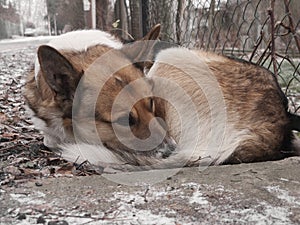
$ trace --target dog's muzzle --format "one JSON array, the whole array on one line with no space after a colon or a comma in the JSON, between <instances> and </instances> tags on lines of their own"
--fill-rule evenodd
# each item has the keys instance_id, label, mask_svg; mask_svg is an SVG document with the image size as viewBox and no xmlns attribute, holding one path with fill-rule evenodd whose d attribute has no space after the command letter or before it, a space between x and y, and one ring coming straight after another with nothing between
<instances>
[{"instance_id":1,"label":"dog's muzzle","mask_svg":"<svg viewBox=\"0 0 300 225\"><path fill-rule=\"evenodd\" d=\"M176 150L177 144L173 138L167 136L162 143L158 146L156 150L157 150L157 157L160 158L167 158Z\"/></svg>"}]
</instances>

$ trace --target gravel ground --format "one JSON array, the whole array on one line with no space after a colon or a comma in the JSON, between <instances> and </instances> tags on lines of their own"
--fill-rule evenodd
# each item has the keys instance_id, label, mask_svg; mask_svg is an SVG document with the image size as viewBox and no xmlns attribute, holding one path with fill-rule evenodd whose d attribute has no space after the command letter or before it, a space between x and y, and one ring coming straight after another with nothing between
<instances>
[{"instance_id":1,"label":"gravel ground","mask_svg":"<svg viewBox=\"0 0 300 225\"><path fill-rule=\"evenodd\" d=\"M97 172L88 170L85 165L81 165L78 171L78 165L70 164L60 158L59 156L52 152L43 145L41 134L35 129L26 113L25 109L24 98L22 94L23 87L25 83L25 78L28 72L33 68L33 64L37 47L41 43L38 40L37 44L32 44L30 48L28 42L24 42L25 48L18 45L16 49L9 50L0 45L0 55L1 59L0 64L0 185L18 186L19 183L25 182L29 179L35 179L38 177L47 177L58 174L62 175L69 173L79 175L85 175L94 174ZM10 42L8 46L13 46ZM1 48L6 49L1 52Z\"/></svg>"},{"instance_id":2,"label":"gravel ground","mask_svg":"<svg viewBox=\"0 0 300 225\"><path fill-rule=\"evenodd\" d=\"M48 168L51 164L55 165L61 160L45 147L42 145L42 137L38 131L34 129L34 127L26 114L24 104L24 99L22 95L22 89L25 83L26 74L32 69L35 56L36 46L1 52L0 75L0 150L0 184L13 186L20 182L38 176L42 176L41 169Z\"/></svg>"},{"instance_id":3,"label":"gravel ground","mask_svg":"<svg viewBox=\"0 0 300 225\"><path fill-rule=\"evenodd\" d=\"M153 184L139 183L134 183L130 186L120 184L119 178L127 178L128 173L122 173L115 177L111 175L100 176L98 172L86 167L67 163L42 145L42 136L34 128L25 113L24 102L21 90L25 82L25 75L32 67L37 45L27 45L23 48L0 51L0 163L0 224L46 224L50 225L71 224L219 224L300 224L300 157L295 157L276 162L269 162L228 166L211 167L203 171L196 168L186 168L162 181ZM136 177L155 176L150 172L139 172L129 174Z\"/></svg>"}]
</instances>

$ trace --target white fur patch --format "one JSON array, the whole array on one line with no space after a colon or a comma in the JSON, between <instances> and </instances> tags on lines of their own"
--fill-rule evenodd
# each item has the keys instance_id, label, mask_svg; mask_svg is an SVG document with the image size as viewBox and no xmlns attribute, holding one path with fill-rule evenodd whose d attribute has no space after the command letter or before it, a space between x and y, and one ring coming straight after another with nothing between
<instances>
[{"instance_id":1,"label":"white fur patch","mask_svg":"<svg viewBox=\"0 0 300 225\"><path fill-rule=\"evenodd\" d=\"M82 51L86 51L87 48L100 44L106 46L116 49L120 49L123 45L121 41L120 41L110 34L106 32L98 30L80 30L78 31L73 31L56 37L50 41L47 45L48 45L58 50L65 50ZM35 78L37 81L38 77L38 73L40 69L40 65L36 56L35 65Z\"/></svg>"},{"instance_id":2,"label":"white fur patch","mask_svg":"<svg viewBox=\"0 0 300 225\"><path fill-rule=\"evenodd\" d=\"M40 130L44 130L46 127L46 122L41 119L35 116L35 114L31 109L31 108L26 105L24 106L25 108L26 113L30 118L31 116L31 120L34 125L36 129Z\"/></svg>"},{"instance_id":3,"label":"white fur patch","mask_svg":"<svg viewBox=\"0 0 300 225\"><path fill-rule=\"evenodd\" d=\"M47 45L48 45L58 50L62 49L67 50L72 50L81 51L85 50L89 47L100 44L116 49L120 49L123 46L121 42L117 39L108 33L103 31L97 30L78 30L80 31L75 31L71 32L58 36L50 41Z\"/></svg>"},{"instance_id":4,"label":"white fur patch","mask_svg":"<svg viewBox=\"0 0 300 225\"><path fill-rule=\"evenodd\" d=\"M82 143L78 143L74 144L63 144L58 147L62 150L62 157L67 160L72 162L81 163L85 161L87 161L92 164L95 165L101 165L104 163L110 164L108 163L119 164L124 163L115 156L111 151L104 147L100 145L94 145Z\"/></svg>"},{"instance_id":5,"label":"white fur patch","mask_svg":"<svg viewBox=\"0 0 300 225\"><path fill-rule=\"evenodd\" d=\"M31 118L32 124L33 122L34 127L42 133L44 137L44 145L50 148L57 148L58 144L63 142L67 139L62 123L62 118L60 118L52 119L52 126L48 127L45 121L37 117L33 111L26 105L25 108L26 108L26 112Z\"/></svg>"}]
</instances>

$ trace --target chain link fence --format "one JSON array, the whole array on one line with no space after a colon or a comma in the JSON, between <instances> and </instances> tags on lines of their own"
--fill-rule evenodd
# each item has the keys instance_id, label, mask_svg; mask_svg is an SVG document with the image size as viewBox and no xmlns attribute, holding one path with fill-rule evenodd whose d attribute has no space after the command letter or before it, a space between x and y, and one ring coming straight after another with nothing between
<instances>
[{"instance_id":1,"label":"chain link fence","mask_svg":"<svg viewBox=\"0 0 300 225\"><path fill-rule=\"evenodd\" d=\"M162 40L175 43L185 47L202 49L216 52L243 59L267 68L275 74L283 90L290 101L290 111L300 113L300 20L300 0L144 0L140 2L141 12L144 16L138 18L143 26L143 30L149 30L150 27L158 23L162 24ZM133 18L135 13L129 13L127 19L128 24L137 18ZM148 10L143 10L145 6Z\"/></svg>"}]
</instances>

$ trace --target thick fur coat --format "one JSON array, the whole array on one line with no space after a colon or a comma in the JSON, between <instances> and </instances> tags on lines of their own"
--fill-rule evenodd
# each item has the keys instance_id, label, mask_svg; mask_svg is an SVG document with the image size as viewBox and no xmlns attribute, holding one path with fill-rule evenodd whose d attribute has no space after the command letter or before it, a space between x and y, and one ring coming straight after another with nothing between
<instances>
[{"instance_id":1,"label":"thick fur coat","mask_svg":"<svg viewBox=\"0 0 300 225\"><path fill-rule=\"evenodd\" d=\"M287 111L287 101L274 76L265 69L251 64L210 53L179 48L172 48L160 51L151 64L148 60L152 58L153 43L146 40L156 40L161 26L157 25L139 42L124 46L120 41L102 31L79 31L66 34L38 49L35 70L28 75L25 91L25 97L34 125L44 134L44 144L50 148L60 151L63 157L71 161L82 162L86 160L95 165L106 163L128 164L136 166L167 167L171 165L212 164L251 162L277 159L296 154L297 149L292 129L298 129L299 119ZM142 68L151 69L146 77Z\"/></svg>"},{"instance_id":2,"label":"thick fur coat","mask_svg":"<svg viewBox=\"0 0 300 225\"><path fill-rule=\"evenodd\" d=\"M288 102L280 88L276 79L272 73L263 68L244 61L232 59L215 54L206 52L181 48L170 48L159 53L149 73L154 81L158 95L168 96L167 101L159 100L158 114L166 121L169 133L179 144L179 155L183 155L189 160L196 162L207 161L212 164L251 162L280 159L289 155L296 155L298 147L292 132L293 122L293 115L288 112ZM184 92L188 95L189 101L183 98ZM183 140L182 135L187 133L187 138ZM191 141L195 144L190 146Z\"/></svg>"}]
</instances>

